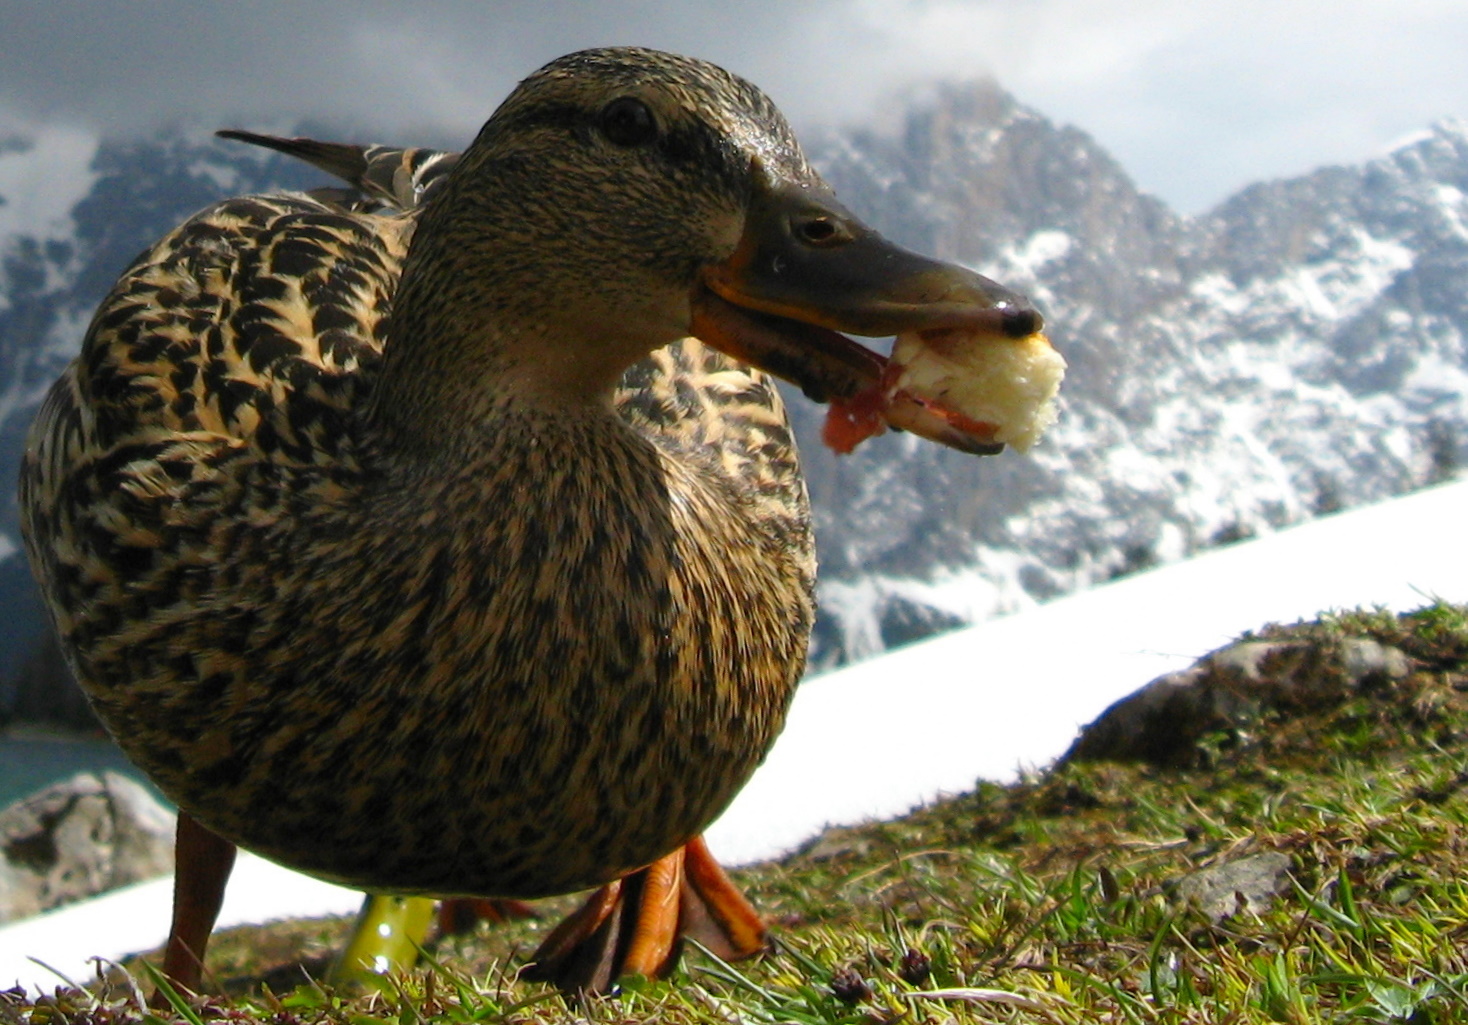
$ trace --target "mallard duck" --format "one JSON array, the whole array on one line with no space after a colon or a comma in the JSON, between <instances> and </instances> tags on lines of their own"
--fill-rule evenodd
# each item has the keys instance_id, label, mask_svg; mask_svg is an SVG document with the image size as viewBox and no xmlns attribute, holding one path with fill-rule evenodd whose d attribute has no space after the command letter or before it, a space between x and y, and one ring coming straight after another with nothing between
<instances>
[{"instance_id":1,"label":"mallard duck","mask_svg":"<svg viewBox=\"0 0 1468 1025\"><path fill-rule=\"evenodd\" d=\"M94 317L78 358L51 390L29 435L20 490L27 550L72 669L123 751L180 807L178 879L166 974L193 989L236 844L320 877L379 892L525 898L601 887L547 942L537 960L567 988L598 988L625 971L660 973L673 961L680 929L716 934L731 957L760 949L764 926L699 840L774 743L804 664L815 568L807 500L788 423L768 370L821 399L870 388L884 361L844 336L959 327L1027 335L1040 319L1022 298L971 272L904 252L871 232L833 198L769 98L740 78L703 62L638 48L586 50L554 61L519 84L462 156L296 142L297 152L352 180L354 192L231 198L196 215L134 261ZM969 452L994 452L988 440L908 408L895 424Z\"/></svg>"}]
</instances>

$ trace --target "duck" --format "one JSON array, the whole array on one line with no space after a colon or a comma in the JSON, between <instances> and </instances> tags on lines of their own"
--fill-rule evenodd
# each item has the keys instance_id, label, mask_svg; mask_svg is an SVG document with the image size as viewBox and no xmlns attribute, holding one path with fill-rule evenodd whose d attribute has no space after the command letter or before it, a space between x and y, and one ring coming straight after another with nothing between
<instances>
[{"instance_id":1,"label":"duck","mask_svg":"<svg viewBox=\"0 0 1468 1025\"><path fill-rule=\"evenodd\" d=\"M776 377L822 402L873 387L885 358L854 339L915 330L988 330L1017 337L1037 330L1041 315L1021 296L968 269L902 250L860 222L809 164L783 115L760 89L712 63L644 48L614 47L569 53L523 79L461 154L254 137L346 179L346 188L228 198L189 218L129 265L90 323L79 354L47 394L28 436L19 487L26 550L71 670L123 752L179 809L174 910L163 975L197 992L209 939L237 848L373 894L517 899L593 891L532 956L535 971L568 991L604 991L624 974L666 975L688 935L730 958L763 950L767 927L701 839L774 744L801 676L814 613L815 554L808 497ZM978 456L1001 447L912 405L887 413L892 426Z\"/></svg>"}]
</instances>

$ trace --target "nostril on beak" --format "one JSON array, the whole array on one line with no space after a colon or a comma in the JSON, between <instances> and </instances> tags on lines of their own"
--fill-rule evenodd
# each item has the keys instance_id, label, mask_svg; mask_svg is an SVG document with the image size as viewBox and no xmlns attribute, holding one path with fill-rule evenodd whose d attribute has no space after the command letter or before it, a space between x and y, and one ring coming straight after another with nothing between
<instances>
[{"instance_id":1,"label":"nostril on beak","mask_svg":"<svg viewBox=\"0 0 1468 1025\"><path fill-rule=\"evenodd\" d=\"M1042 330L1044 325L1044 317L1033 307L1013 307L1004 311L1001 323L1003 333L1010 338L1023 338Z\"/></svg>"},{"instance_id":2,"label":"nostril on beak","mask_svg":"<svg viewBox=\"0 0 1468 1025\"><path fill-rule=\"evenodd\" d=\"M794 225L795 233L799 239L809 245L820 248L836 245L851 239L851 233L835 219L826 215L820 215L797 220Z\"/></svg>"},{"instance_id":3,"label":"nostril on beak","mask_svg":"<svg viewBox=\"0 0 1468 1025\"><path fill-rule=\"evenodd\" d=\"M830 238L835 232L835 228L827 218L816 218L801 225L801 235L808 241L818 244Z\"/></svg>"}]
</instances>

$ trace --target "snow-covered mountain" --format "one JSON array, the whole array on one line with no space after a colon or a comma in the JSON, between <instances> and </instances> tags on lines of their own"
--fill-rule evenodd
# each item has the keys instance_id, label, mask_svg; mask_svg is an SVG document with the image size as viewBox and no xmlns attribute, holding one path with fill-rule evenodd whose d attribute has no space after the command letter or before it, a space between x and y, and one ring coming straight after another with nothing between
<instances>
[{"instance_id":1,"label":"snow-covered mountain","mask_svg":"<svg viewBox=\"0 0 1468 1025\"><path fill-rule=\"evenodd\" d=\"M1030 295L1047 314L1051 337L1070 362L1061 422L1031 454L975 459L901 436L877 437L850 456L836 458L816 441L821 409L793 398L819 520L824 579L816 658L828 665L1338 508L1405 491L1452 474L1468 447L1468 124L1446 121L1368 163L1250 187L1203 217L1184 218L1137 189L1122 169L1083 131L1053 124L988 82L941 89L913 102L895 130L835 132L810 142L812 154L848 205L904 245L959 261ZM169 226L214 198L243 191L321 183L311 169L190 134L103 143L54 130L0 141L0 476L13 481L25 427L45 386L75 350L93 307L129 258ZM0 515L0 634L0 680L15 680L38 643L39 615L18 547L14 501L7 488Z\"/></svg>"},{"instance_id":2,"label":"snow-covered mountain","mask_svg":"<svg viewBox=\"0 0 1468 1025\"><path fill-rule=\"evenodd\" d=\"M977 620L1195 551L1450 477L1468 448L1468 125L1446 121L1368 163L1250 187L1203 217L1183 218L1138 190L1114 160L1080 130L1056 126L991 84L944 90L911 111L896 135L848 133L820 141L816 160L846 200L896 240L959 261L1029 294L1047 314L1051 338L1071 362L1060 423L1030 455L975 460L903 437L883 437L843 460L806 446L825 556L823 659L856 657L907 639L935 624Z\"/></svg>"}]
</instances>

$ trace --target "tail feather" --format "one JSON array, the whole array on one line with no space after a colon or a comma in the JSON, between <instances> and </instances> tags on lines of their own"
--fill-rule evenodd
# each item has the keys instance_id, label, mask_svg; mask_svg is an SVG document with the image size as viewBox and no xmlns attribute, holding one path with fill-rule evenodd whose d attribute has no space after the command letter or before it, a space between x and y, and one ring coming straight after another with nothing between
<instances>
[{"instance_id":1,"label":"tail feather","mask_svg":"<svg viewBox=\"0 0 1468 1025\"><path fill-rule=\"evenodd\" d=\"M362 179L368 170L367 147L325 142L303 137L288 138L236 130L221 130L215 133L218 137L262 147L303 160L355 186L361 187Z\"/></svg>"},{"instance_id":2,"label":"tail feather","mask_svg":"<svg viewBox=\"0 0 1468 1025\"><path fill-rule=\"evenodd\" d=\"M222 138L259 146L302 160L348 183L365 196L400 210L411 210L425 201L458 160L458 154L422 148L406 148L377 145L365 146L325 142L304 137L288 138L236 130L221 130L215 134Z\"/></svg>"}]
</instances>

